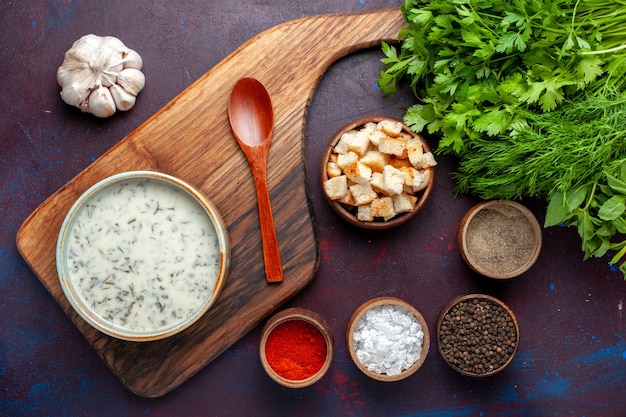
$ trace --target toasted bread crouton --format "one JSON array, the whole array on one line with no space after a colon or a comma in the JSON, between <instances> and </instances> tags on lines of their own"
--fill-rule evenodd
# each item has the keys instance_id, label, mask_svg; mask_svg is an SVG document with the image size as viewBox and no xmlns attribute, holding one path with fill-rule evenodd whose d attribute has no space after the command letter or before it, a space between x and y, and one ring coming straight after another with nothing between
<instances>
[{"instance_id":1,"label":"toasted bread crouton","mask_svg":"<svg viewBox=\"0 0 626 417\"><path fill-rule=\"evenodd\" d=\"M403 167L412 167L412 166L409 159L404 159L391 155L393 156L389 156L388 161L388 165L389 165L395 168L399 169Z\"/></svg>"},{"instance_id":2,"label":"toasted bread crouton","mask_svg":"<svg viewBox=\"0 0 626 417\"><path fill-rule=\"evenodd\" d=\"M413 167L418 170L422 170L428 168L433 167L437 165L437 163L432 152L427 152L422 154L422 155L418 157L414 157L413 160L410 159Z\"/></svg>"},{"instance_id":3,"label":"toasted bread crouton","mask_svg":"<svg viewBox=\"0 0 626 417\"><path fill-rule=\"evenodd\" d=\"M432 173L431 169L425 169L421 170L416 170L417 174L414 177L412 185L411 185L413 193L416 193L426 188L429 184Z\"/></svg>"},{"instance_id":4,"label":"toasted bread crouton","mask_svg":"<svg viewBox=\"0 0 626 417\"><path fill-rule=\"evenodd\" d=\"M370 144L369 136L367 132L358 131L352 138L348 146L348 151L356 152L354 153L362 157L369 148Z\"/></svg>"},{"instance_id":5,"label":"toasted bread crouton","mask_svg":"<svg viewBox=\"0 0 626 417\"><path fill-rule=\"evenodd\" d=\"M346 194L343 198L336 200L340 203L351 206L355 206L356 204L355 200L349 188L348 189Z\"/></svg>"},{"instance_id":6,"label":"toasted bread crouton","mask_svg":"<svg viewBox=\"0 0 626 417\"><path fill-rule=\"evenodd\" d=\"M415 192L420 191L426 187L430 179L431 172L429 169L423 170L417 170L411 167L403 167L399 169L406 174L405 183L406 186L410 187L411 192Z\"/></svg>"},{"instance_id":7,"label":"toasted bread crouton","mask_svg":"<svg viewBox=\"0 0 626 417\"><path fill-rule=\"evenodd\" d=\"M325 192L328 197L332 200L337 200L345 197L345 196L348 191L348 187L347 178L344 174L324 181L323 186Z\"/></svg>"},{"instance_id":8,"label":"toasted bread crouton","mask_svg":"<svg viewBox=\"0 0 626 417\"><path fill-rule=\"evenodd\" d=\"M377 128L379 130L390 136L395 137L399 136L402 131L403 126L401 122L394 121L390 120L383 120L378 123Z\"/></svg>"},{"instance_id":9,"label":"toasted bread crouton","mask_svg":"<svg viewBox=\"0 0 626 417\"><path fill-rule=\"evenodd\" d=\"M383 185L376 184L376 188L380 187L381 192L387 196L390 196L401 193L403 190L405 179L406 174L399 170L387 164L384 169L382 174L383 178Z\"/></svg>"},{"instance_id":10,"label":"toasted bread crouton","mask_svg":"<svg viewBox=\"0 0 626 417\"><path fill-rule=\"evenodd\" d=\"M374 220L374 216L372 216L371 212L371 208L369 204L367 205L362 205L357 207L357 217L359 221L361 221L370 222Z\"/></svg>"},{"instance_id":11,"label":"toasted bread crouton","mask_svg":"<svg viewBox=\"0 0 626 417\"><path fill-rule=\"evenodd\" d=\"M378 193L384 194L385 192L384 178L382 173L378 172L373 172L370 180L370 184L374 191Z\"/></svg>"},{"instance_id":12,"label":"toasted bread crouton","mask_svg":"<svg viewBox=\"0 0 626 417\"><path fill-rule=\"evenodd\" d=\"M417 138L412 138L406 142L406 146L409 160L412 162L418 158L424 153L422 141Z\"/></svg>"},{"instance_id":13,"label":"toasted bread crouton","mask_svg":"<svg viewBox=\"0 0 626 417\"><path fill-rule=\"evenodd\" d=\"M424 153L422 144L414 141L411 141L407 143L408 156L412 166L419 163Z\"/></svg>"},{"instance_id":14,"label":"toasted bread crouton","mask_svg":"<svg viewBox=\"0 0 626 417\"><path fill-rule=\"evenodd\" d=\"M405 154L406 148L406 141L397 138L389 137L385 137L380 139L379 146L379 151L385 153L389 155L394 155L400 157Z\"/></svg>"},{"instance_id":15,"label":"toasted bread crouton","mask_svg":"<svg viewBox=\"0 0 626 417\"><path fill-rule=\"evenodd\" d=\"M344 173L349 179L355 183L359 183L361 184L365 183L369 183L372 174L372 170L366 165L358 161L356 161L348 166L344 169Z\"/></svg>"},{"instance_id":16,"label":"toasted bread crouton","mask_svg":"<svg viewBox=\"0 0 626 417\"><path fill-rule=\"evenodd\" d=\"M418 199L416 196L410 194L404 193L393 195L392 199L395 212L399 214L399 213L412 212Z\"/></svg>"},{"instance_id":17,"label":"toasted bread crouton","mask_svg":"<svg viewBox=\"0 0 626 417\"><path fill-rule=\"evenodd\" d=\"M362 205L371 203L377 196L376 192L374 191L369 183L364 184L354 184L348 187L354 198L356 205Z\"/></svg>"},{"instance_id":18,"label":"toasted bread crouton","mask_svg":"<svg viewBox=\"0 0 626 417\"><path fill-rule=\"evenodd\" d=\"M377 123L373 122L367 122L361 129L361 131L369 133L373 132L377 130Z\"/></svg>"},{"instance_id":19,"label":"toasted bread crouton","mask_svg":"<svg viewBox=\"0 0 626 417\"><path fill-rule=\"evenodd\" d=\"M359 158L357 154L353 152L349 152L344 154L339 154L337 160L337 165L338 165L340 169L345 170L347 166L348 166L357 161L358 161Z\"/></svg>"},{"instance_id":20,"label":"toasted bread crouton","mask_svg":"<svg viewBox=\"0 0 626 417\"><path fill-rule=\"evenodd\" d=\"M377 147L380 145L380 140L383 138L387 138L388 136L383 132L379 130L375 130L368 133L370 142L373 145Z\"/></svg>"},{"instance_id":21,"label":"toasted bread crouton","mask_svg":"<svg viewBox=\"0 0 626 417\"><path fill-rule=\"evenodd\" d=\"M371 202L370 207L371 213L373 217L382 217L386 221L392 218L396 215L394 208L393 201L391 197L384 197L375 199Z\"/></svg>"},{"instance_id":22,"label":"toasted bread crouton","mask_svg":"<svg viewBox=\"0 0 626 417\"><path fill-rule=\"evenodd\" d=\"M337 177L338 176L342 175L342 171L339 167L336 162L332 161L329 161L326 168L327 174L329 178Z\"/></svg>"},{"instance_id":23,"label":"toasted bread crouton","mask_svg":"<svg viewBox=\"0 0 626 417\"><path fill-rule=\"evenodd\" d=\"M342 134L339 140L332 151L338 154L345 154L349 152L349 147L351 142L358 132L358 131L354 130L350 130Z\"/></svg>"},{"instance_id":24,"label":"toasted bread crouton","mask_svg":"<svg viewBox=\"0 0 626 417\"><path fill-rule=\"evenodd\" d=\"M409 167L403 167L397 168L404 173L405 173L405 181L404 185L407 186L412 186L413 184L413 177L417 174L414 174L418 171L416 170L411 166Z\"/></svg>"},{"instance_id":25,"label":"toasted bread crouton","mask_svg":"<svg viewBox=\"0 0 626 417\"><path fill-rule=\"evenodd\" d=\"M388 156L382 152L376 151L368 151L361 157L359 161L363 164L369 167L372 171L377 172L382 172L385 166L388 162Z\"/></svg>"}]
</instances>

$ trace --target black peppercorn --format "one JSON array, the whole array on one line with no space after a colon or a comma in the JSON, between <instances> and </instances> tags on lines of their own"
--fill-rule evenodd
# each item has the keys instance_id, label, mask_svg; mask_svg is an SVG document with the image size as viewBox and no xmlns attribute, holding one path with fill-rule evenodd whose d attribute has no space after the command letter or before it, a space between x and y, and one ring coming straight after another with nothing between
<instances>
[{"instance_id":1,"label":"black peppercorn","mask_svg":"<svg viewBox=\"0 0 626 417\"><path fill-rule=\"evenodd\" d=\"M475 298L463 300L455 304L441 319L439 327L439 349L443 357L454 368L463 373L482 375L493 373L506 365L510 358L514 354L517 341L516 327L513 319L507 310L495 302L487 298Z\"/></svg>"}]
</instances>

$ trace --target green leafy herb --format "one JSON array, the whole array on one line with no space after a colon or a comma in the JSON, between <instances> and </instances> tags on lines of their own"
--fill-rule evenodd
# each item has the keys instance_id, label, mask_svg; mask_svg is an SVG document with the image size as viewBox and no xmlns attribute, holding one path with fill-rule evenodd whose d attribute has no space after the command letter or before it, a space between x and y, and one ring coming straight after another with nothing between
<instances>
[{"instance_id":1,"label":"green leafy herb","mask_svg":"<svg viewBox=\"0 0 626 417\"><path fill-rule=\"evenodd\" d=\"M458 171L453 174L457 182L457 193L469 192L484 199L519 199L530 196L548 199L555 191L566 192L599 180L604 174L604 167L626 155L626 95L597 93L583 91L566 100L558 109L551 112L537 113L521 109L519 113L527 123L519 123L512 127L509 135L500 135L497 139L480 137L468 144L459 162Z\"/></svg>"},{"instance_id":2,"label":"green leafy herb","mask_svg":"<svg viewBox=\"0 0 626 417\"><path fill-rule=\"evenodd\" d=\"M404 120L414 130L440 133L439 152L461 153L469 141L486 136L496 136L506 132L518 123L525 122L519 114L520 109L545 112L555 110L568 95L587 87L604 74L619 88L626 82L626 0L578 0L512 0L406 0L401 8L408 24L400 33L401 47L383 44L385 70L380 73L379 82L383 95L393 94L401 78L409 77L412 89L420 103L407 109Z\"/></svg>"},{"instance_id":3,"label":"green leafy herb","mask_svg":"<svg viewBox=\"0 0 626 417\"><path fill-rule=\"evenodd\" d=\"M401 8L407 23L399 35L400 46L383 44L385 70L380 73L379 84L384 95L394 94L401 79L407 79L419 103L407 109L404 120L415 132L427 131L440 137L437 152L459 156L459 170L453 174L457 181L457 192L470 192L483 198L520 199L524 197L540 197L549 201L545 227L562 224L578 228L586 258L604 256L609 249L617 251L610 263L617 264L626 254L626 242L612 242L616 235L625 233L626 176L626 0L406 0ZM626 266L622 262L620 268L626 279Z\"/></svg>"},{"instance_id":4,"label":"green leafy herb","mask_svg":"<svg viewBox=\"0 0 626 417\"><path fill-rule=\"evenodd\" d=\"M610 250L616 251L609 263L613 265L619 265L619 269L626 277L626 263L623 259L626 255L626 239L619 241L613 241L617 235L626 235L626 158L610 165L604 173L604 177L591 183L566 192L556 191L550 200L547 211L544 226L547 227L561 224L576 227L581 240L585 259L592 257L602 257Z\"/></svg>"}]
</instances>

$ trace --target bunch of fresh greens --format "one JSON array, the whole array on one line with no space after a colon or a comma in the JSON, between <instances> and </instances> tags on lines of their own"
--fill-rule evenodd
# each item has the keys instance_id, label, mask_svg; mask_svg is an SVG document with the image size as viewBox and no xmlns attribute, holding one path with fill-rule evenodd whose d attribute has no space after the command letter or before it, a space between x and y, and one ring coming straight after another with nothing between
<instances>
[{"instance_id":1,"label":"bunch of fresh greens","mask_svg":"<svg viewBox=\"0 0 626 417\"><path fill-rule=\"evenodd\" d=\"M565 192L598 181L603 175L604 168L615 160L626 157L626 95L597 93L585 90L568 98L553 112L535 112L521 108L517 114L527 121L511 127L509 134L492 138L480 137L468 142L461 156L457 172L453 174L457 182L457 193L469 192L484 199L519 199L530 196L548 199L556 191Z\"/></svg>"},{"instance_id":2,"label":"bunch of fresh greens","mask_svg":"<svg viewBox=\"0 0 626 417\"><path fill-rule=\"evenodd\" d=\"M568 94L583 89L603 75L621 86L625 82L626 66L626 0L533 0L406 0L401 8L409 25L400 32L401 48L383 44L385 70L380 75L379 84L384 95L394 94L398 80L408 76L411 80L411 86L420 103L408 109L404 122L417 131L441 132L439 151L461 152L469 141L486 136L495 136L507 132L511 126L526 121L519 114L520 109L543 111L554 110Z\"/></svg>"},{"instance_id":3,"label":"bunch of fresh greens","mask_svg":"<svg viewBox=\"0 0 626 417\"><path fill-rule=\"evenodd\" d=\"M383 45L385 70L380 73L379 82L383 95L393 94L402 79L409 79L418 103L407 110L403 121L415 131L425 130L440 136L437 152L456 154L460 160L459 171L454 174L457 180L457 192L471 192L483 198L519 199L527 196L544 198L561 211L552 209L546 226L561 223L586 229L581 235L586 256L601 256L609 249L617 249L619 257L626 251L609 243L616 233L622 233L621 217L589 214L589 218L579 215L609 200L616 202L623 191L600 186L610 176L619 178L606 167L620 165L625 149L626 117L624 88L626 84L626 0L405 0L402 10L408 25L400 32L400 46ZM569 196L582 194L585 189L585 204L579 208Z\"/></svg>"},{"instance_id":4,"label":"bunch of fresh greens","mask_svg":"<svg viewBox=\"0 0 626 417\"><path fill-rule=\"evenodd\" d=\"M626 278L626 262L622 261L626 254L626 239L615 242L614 237L619 234L623 237L626 233L626 157L607 166L603 178L583 186L571 190L567 192L556 191L553 195L548 206L544 225L547 227L562 224L569 226L576 227L581 240L585 259L592 257L602 257L610 250L617 251L608 263L612 265L619 265L619 269Z\"/></svg>"}]
</instances>

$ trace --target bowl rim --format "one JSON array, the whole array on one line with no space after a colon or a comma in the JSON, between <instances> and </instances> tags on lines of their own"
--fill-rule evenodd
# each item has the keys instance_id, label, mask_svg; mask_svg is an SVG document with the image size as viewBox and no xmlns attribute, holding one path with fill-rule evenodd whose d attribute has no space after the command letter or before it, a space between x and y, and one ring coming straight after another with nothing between
<instances>
[{"instance_id":1,"label":"bowl rim","mask_svg":"<svg viewBox=\"0 0 626 417\"><path fill-rule=\"evenodd\" d=\"M353 362L362 373L375 380L383 382L393 382L405 379L417 372L425 362L430 348L430 335L428 325L422 314L410 303L400 298L392 296L379 296L366 301L359 306L354 312L349 320L346 332L347 345L349 354ZM361 318L368 310L378 307L383 305L391 305L403 307L414 315L422 327L424 334L421 353L417 361L397 375L393 375L381 374L373 372L364 367L356 356L354 341L352 337L357 324Z\"/></svg>"},{"instance_id":2,"label":"bowl rim","mask_svg":"<svg viewBox=\"0 0 626 417\"><path fill-rule=\"evenodd\" d=\"M259 344L259 355L261 362L263 368L270 378L281 385L290 388L302 388L307 387L317 382L326 374L330 367L334 357L334 337L331 329L327 322L318 314L308 309L293 307L281 311L272 316L262 328ZM307 322L316 327L324 338L326 345L326 358L321 368L314 374L302 380L294 380L283 377L272 368L267 360L265 349L266 343L269 336L276 327L281 324L293 320L299 320Z\"/></svg>"},{"instance_id":3,"label":"bowl rim","mask_svg":"<svg viewBox=\"0 0 626 417\"><path fill-rule=\"evenodd\" d=\"M513 360L517 352L520 341L520 330L518 322L515 315L508 305L501 300L493 296L480 293L472 293L455 297L444 306L437 317L436 330L436 335L438 343L438 350L443 360L453 369L463 375L478 378L491 376L504 370ZM514 324L516 336L516 343L513 352L509 356L506 362L500 367L488 372L481 374L465 371L457 367L448 361L447 357L442 350L440 330L442 322L446 314L456 305L464 301L473 299L487 300L502 307L505 312L510 316Z\"/></svg>"},{"instance_id":4,"label":"bowl rim","mask_svg":"<svg viewBox=\"0 0 626 417\"><path fill-rule=\"evenodd\" d=\"M401 121L392 117L377 115L360 117L346 124L335 132L324 148L321 158L320 169L320 183L322 187L322 194L334 212L341 218L354 226L369 230L384 230L396 227L407 222L417 215L423 208L433 190L435 181L435 171L434 167L430 167L430 176L429 183L426 188L418 192L419 199L412 212L402 213L387 221L378 221L366 222L358 220L358 218L347 210L342 204L337 201L330 199L323 190L323 184L328 178L327 169L326 165L335 146L341 138L342 134L350 130L363 126L369 122L377 123L384 120L388 120L401 123L404 132L410 134L421 141L423 147L426 152L431 152L431 148L421 134L414 132L406 125Z\"/></svg>"},{"instance_id":5,"label":"bowl rim","mask_svg":"<svg viewBox=\"0 0 626 417\"><path fill-rule=\"evenodd\" d=\"M186 329L198 321L215 302L224 287L230 268L230 239L226 225L221 215L214 204L197 189L177 177L156 171L141 170L121 172L107 177L95 183L82 193L69 209L63 221L58 235L56 249L56 264L58 277L64 294L74 311L84 320L98 331L121 340L140 342L153 341L172 336ZM107 188L124 181L139 180L143 179L154 180L170 185L178 189L196 201L202 206L214 228L220 254L219 268L215 285L211 295L195 313L185 320L173 326L153 332L140 332L127 330L119 326L115 326L91 313L91 309L83 303L67 276L66 254L67 250L67 238L73 227L75 218L85 203Z\"/></svg>"},{"instance_id":6,"label":"bowl rim","mask_svg":"<svg viewBox=\"0 0 626 417\"><path fill-rule=\"evenodd\" d=\"M458 235L458 243L461 254L466 264L477 273L484 276L495 279L508 279L516 277L526 272L534 265L538 258L541 251L542 243L542 229L537 219L529 209L520 203L508 200L490 200L480 202L476 204L468 210L461 220ZM481 211L496 206L501 206L510 207L520 212L529 224L533 233L535 244L533 251L530 257L525 261L523 265L516 269L505 273L500 273L488 270L475 261L469 253L467 245L467 230L473 218Z\"/></svg>"}]
</instances>

